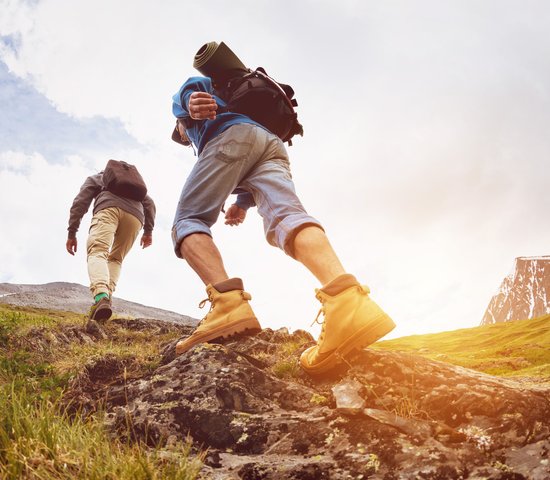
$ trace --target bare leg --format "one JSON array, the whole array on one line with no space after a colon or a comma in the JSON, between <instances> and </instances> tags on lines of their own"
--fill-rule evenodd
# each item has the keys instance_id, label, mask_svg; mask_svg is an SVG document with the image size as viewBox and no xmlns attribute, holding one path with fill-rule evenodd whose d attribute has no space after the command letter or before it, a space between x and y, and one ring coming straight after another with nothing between
<instances>
[{"instance_id":1,"label":"bare leg","mask_svg":"<svg viewBox=\"0 0 550 480\"><path fill-rule=\"evenodd\" d=\"M294 240L294 256L296 260L300 262L309 269L314 276L320 281L322 285L326 285L334 279L339 276L346 273L340 261L332 247L324 231L316 226L306 227L299 231Z\"/></svg>"},{"instance_id":2,"label":"bare leg","mask_svg":"<svg viewBox=\"0 0 550 480\"><path fill-rule=\"evenodd\" d=\"M211 284L213 285L228 279L220 252L209 235L202 233L194 233L184 238L181 244L180 249L181 255L188 263L206 285Z\"/></svg>"}]
</instances>

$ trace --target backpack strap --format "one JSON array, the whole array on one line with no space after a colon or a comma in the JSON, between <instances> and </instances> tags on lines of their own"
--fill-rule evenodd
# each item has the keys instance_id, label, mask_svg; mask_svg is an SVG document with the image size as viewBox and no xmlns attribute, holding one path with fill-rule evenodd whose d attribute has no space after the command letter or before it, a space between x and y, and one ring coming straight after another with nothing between
<instances>
[{"instance_id":1,"label":"backpack strap","mask_svg":"<svg viewBox=\"0 0 550 480\"><path fill-rule=\"evenodd\" d=\"M297 106L297 102L295 100L295 105L291 100L294 94L293 88L288 85L280 84L268 75L262 67L258 67L253 73L263 78L268 81L271 85L280 91L287 102L292 109Z\"/></svg>"}]
</instances>

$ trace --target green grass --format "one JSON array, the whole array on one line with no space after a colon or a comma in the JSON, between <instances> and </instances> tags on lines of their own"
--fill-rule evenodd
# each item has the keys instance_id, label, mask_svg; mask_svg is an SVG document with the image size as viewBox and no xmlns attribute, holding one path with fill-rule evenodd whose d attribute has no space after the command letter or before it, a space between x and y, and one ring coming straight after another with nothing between
<instances>
[{"instance_id":1,"label":"green grass","mask_svg":"<svg viewBox=\"0 0 550 480\"><path fill-rule=\"evenodd\" d=\"M296 353L303 345L304 341L300 339L295 340L291 340L278 346L276 354L276 360L271 369L272 373L279 378L283 379L296 378L300 374L301 370L296 358Z\"/></svg>"},{"instance_id":2,"label":"green grass","mask_svg":"<svg viewBox=\"0 0 550 480\"><path fill-rule=\"evenodd\" d=\"M491 374L507 377L517 376L532 377L550 381L550 314L535 319L516 321L432 334L410 336L379 342L371 347L376 349L409 352L433 359L469 368Z\"/></svg>"},{"instance_id":3,"label":"green grass","mask_svg":"<svg viewBox=\"0 0 550 480\"><path fill-rule=\"evenodd\" d=\"M29 395L25 388L20 389L3 387L0 391L0 467L0 478L7 480L26 479L128 479L137 480L172 479L176 480L195 479L202 465L200 461L189 456L191 445L189 441L174 445L167 450L145 448L137 443L123 443L112 440L102 426L101 418L91 417L84 419L78 416L70 417L56 403L46 399L36 400L33 395Z\"/></svg>"},{"instance_id":4,"label":"green grass","mask_svg":"<svg viewBox=\"0 0 550 480\"><path fill-rule=\"evenodd\" d=\"M20 339L24 339L31 328L36 327L46 327L51 328L62 321L67 316L58 314L57 318L48 316L44 312L33 309L26 310L20 307L7 307L0 304L0 387L11 383L17 388L25 386L30 394L48 398L58 397L68 378L62 374L58 375L49 361L40 353L32 350L20 348L18 344Z\"/></svg>"},{"instance_id":5,"label":"green grass","mask_svg":"<svg viewBox=\"0 0 550 480\"><path fill-rule=\"evenodd\" d=\"M171 339L172 334L157 335L152 339L149 332L135 332L114 324L107 324L108 339L89 344L67 343L56 343L50 348L37 348L43 341L68 328L83 327L86 321L85 316L67 312L0 305L0 479L7 480L17 479L66 480L75 478L125 480L171 480L196 479L202 466L202 455L191 454L192 443L188 440L162 447L152 448L142 444L114 438L104 427L104 414L100 412L92 416L70 415L61 405L71 377L80 372L89 361L107 356L113 356L131 365L130 376L140 376L158 366L160 344Z\"/></svg>"},{"instance_id":6,"label":"green grass","mask_svg":"<svg viewBox=\"0 0 550 480\"><path fill-rule=\"evenodd\" d=\"M4 339L8 333L13 333L24 334L34 327L46 327L51 328L56 327L60 328L64 324L73 323L78 319L83 322L83 316L70 312L55 311L51 310L28 307L19 307L6 304L0 304L0 342Z\"/></svg>"}]
</instances>

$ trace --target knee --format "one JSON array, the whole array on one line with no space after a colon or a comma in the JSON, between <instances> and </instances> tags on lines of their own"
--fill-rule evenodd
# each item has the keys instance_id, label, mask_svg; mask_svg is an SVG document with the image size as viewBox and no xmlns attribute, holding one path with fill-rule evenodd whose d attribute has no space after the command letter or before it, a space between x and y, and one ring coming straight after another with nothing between
<instances>
[{"instance_id":1,"label":"knee","mask_svg":"<svg viewBox=\"0 0 550 480\"><path fill-rule=\"evenodd\" d=\"M324 235L324 230L318 221L311 217L298 214L286 218L274 224L265 224L266 240L272 245L279 248L292 258L296 259L296 251L301 249L304 237L300 232L309 231L314 231L315 233Z\"/></svg>"},{"instance_id":2,"label":"knee","mask_svg":"<svg viewBox=\"0 0 550 480\"><path fill-rule=\"evenodd\" d=\"M180 258L184 258L184 249L188 249L196 241L198 237L193 237L196 235L205 235L212 236L211 231L207 223L197 219L193 219L191 220L183 220L175 223L172 229L172 238L175 254Z\"/></svg>"},{"instance_id":3,"label":"knee","mask_svg":"<svg viewBox=\"0 0 550 480\"><path fill-rule=\"evenodd\" d=\"M198 248L202 245L207 241L211 239L211 235L204 232L196 232L188 235L183 238L179 246L179 254L180 258L187 260L194 255Z\"/></svg>"},{"instance_id":4,"label":"knee","mask_svg":"<svg viewBox=\"0 0 550 480\"><path fill-rule=\"evenodd\" d=\"M319 224L313 223L305 223L294 229L287 237L284 250L290 256L295 259L298 259L303 250L311 248L314 238L317 239L320 237L326 237L324 230Z\"/></svg>"}]
</instances>

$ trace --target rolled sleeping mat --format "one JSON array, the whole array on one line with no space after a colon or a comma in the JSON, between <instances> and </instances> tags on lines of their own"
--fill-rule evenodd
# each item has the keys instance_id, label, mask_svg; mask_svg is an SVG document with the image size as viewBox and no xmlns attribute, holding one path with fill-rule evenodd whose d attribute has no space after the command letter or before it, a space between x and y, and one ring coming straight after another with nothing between
<instances>
[{"instance_id":1,"label":"rolled sleeping mat","mask_svg":"<svg viewBox=\"0 0 550 480\"><path fill-rule=\"evenodd\" d=\"M197 69L203 75L211 78L216 83L223 83L229 79L247 74L249 70L228 46L223 41L219 44L216 42L210 42L205 44L199 49L194 58L193 67Z\"/></svg>"}]
</instances>

